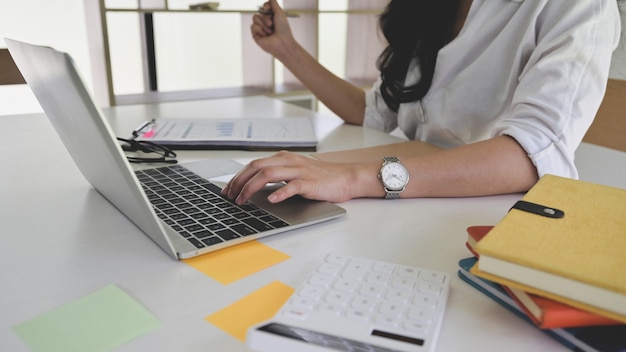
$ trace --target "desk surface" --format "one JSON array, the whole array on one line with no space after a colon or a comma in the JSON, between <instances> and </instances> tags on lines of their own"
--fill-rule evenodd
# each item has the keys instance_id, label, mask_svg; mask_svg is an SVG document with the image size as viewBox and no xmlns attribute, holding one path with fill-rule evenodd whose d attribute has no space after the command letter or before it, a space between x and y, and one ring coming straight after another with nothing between
<instances>
[{"instance_id":1,"label":"desk surface","mask_svg":"<svg viewBox=\"0 0 626 352\"><path fill-rule=\"evenodd\" d=\"M3 165L0 175L0 220L4 250L0 258L0 351L27 351L27 347L13 331L11 327L112 284L118 285L154 313L163 322L161 327L122 346L119 351L247 351L244 344L205 321L205 317L275 280L295 286L312 270L314 265L329 251L431 268L448 272L452 278L452 290L438 345L438 351L549 351L565 351L564 347L507 311L456 277L458 259L471 256L465 247L466 228L471 225L494 225L518 198L519 194L488 197L456 199L404 199L390 202L376 199L358 199L340 204L349 211L345 217L260 240L265 244L291 256L288 260L228 285L223 285L183 263L172 260L88 184L77 169L45 116L36 115L0 116L0 149ZM115 131L130 131L144 119L153 117L290 116L313 115L322 152L396 142L396 138L379 132L343 124L336 117L324 116L264 97L137 106L121 106L105 110ZM576 152L581 178L626 189L626 153L585 144ZM185 160L224 156L246 161L268 153L264 152L225 151L190 151L179 154Z\"/></svg>"}]
</instances>

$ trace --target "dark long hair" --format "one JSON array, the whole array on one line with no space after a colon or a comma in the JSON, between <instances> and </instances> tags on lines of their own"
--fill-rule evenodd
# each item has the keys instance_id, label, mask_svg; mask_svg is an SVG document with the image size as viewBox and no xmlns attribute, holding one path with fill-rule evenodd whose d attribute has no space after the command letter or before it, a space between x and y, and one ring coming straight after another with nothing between
<instances>
[{"instance_id":1,"label":"dark long hair","mask_svg":"<svg viewBox=\"0 0 626 352\"><path fill-rule=\"evenodd\" d=\"M389 44L378 58L377 63L382 78L381 93L384 100L390 109L397 111L401 103L409 102L418 100L425 96L431 86L438 52L449 41L455 22L459 4L459 0L391 0L379 18L380 29ZM410 62L417 57L421 77L416 84L405 86L406 75Z\"/></svg>"}]
</instances>

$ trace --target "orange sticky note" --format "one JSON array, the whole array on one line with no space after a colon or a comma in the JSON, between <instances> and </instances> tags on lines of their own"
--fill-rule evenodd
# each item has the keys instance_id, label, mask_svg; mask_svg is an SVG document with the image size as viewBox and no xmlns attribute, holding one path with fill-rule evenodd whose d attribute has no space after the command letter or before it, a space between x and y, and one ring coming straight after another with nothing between
<instances>
[{"instance_id":1,"label":"orange sticky note","mask_svg":"<svg viewBox=\"0 0 626 352\"><path fill-rule=\"evenodd\" d=\"M254 325L271 318L294 292L293 288L279 281L275 281L254 292L225 308L205 318L209 322L241 341L244 342L249 328Z\"/></svg>"},{"instance_id":2,"label":"orange sticky note","mask_svg":"<svg viewBox=\"0 0 626 352\"><path fill-rule=\"evenodd\" d=\"M257 241L250 241L238 245L213 252L200 256L183 260L183 262L191 266L210 277L224 284L228 284L250 275L289 258L289 256Z\"/></svg>"}]
</instances>

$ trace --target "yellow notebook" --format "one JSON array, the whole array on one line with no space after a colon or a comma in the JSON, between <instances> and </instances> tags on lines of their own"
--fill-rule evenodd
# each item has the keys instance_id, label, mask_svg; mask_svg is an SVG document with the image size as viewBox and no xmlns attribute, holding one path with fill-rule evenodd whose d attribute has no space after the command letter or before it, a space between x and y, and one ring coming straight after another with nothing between
<instances>
[{"instance_id":1,"label":"yellow notebook","mask_svg":"<svg viewBox=\"0 0 626 352\"><path fill-rule=\"evenodd\" d=\"M553 299L579 308L588 310L626 323L626 190L546 174L521 200L540 206L530 211L513 209L477 244L476 249L480 255L479 262L470 270L473 274L496 282ZM563 211L562 217L558 217L558 211Z\"/></svg>"}]
</instances>

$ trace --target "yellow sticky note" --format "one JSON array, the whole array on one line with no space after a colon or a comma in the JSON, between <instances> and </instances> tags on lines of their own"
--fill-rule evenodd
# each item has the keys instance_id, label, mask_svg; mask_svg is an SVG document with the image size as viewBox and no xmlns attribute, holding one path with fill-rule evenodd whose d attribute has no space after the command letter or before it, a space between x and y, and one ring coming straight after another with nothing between
<instances>
[{"instance_id":1,"label":"yellow sticky note","mask_svg":"<svg viewBox=\"0 0 626 352\"><path fill-rule=\"evenodd\" d=\"M224 284L228 284L250 275L289 258L289 256L257 241L251 241L193 258L182 260L187 264L191 266L210 277Z\"/></svg>"},{"instance_id":2,"label":"yellow sticky note","mask_svg":"<svg viewBox=\"0 0 626 352\"><path fill-rule=\"evenodd\" d=\"M247 330L254 325L271 318L294 292L293 288L279 281L275 281L252 293L229 306L205 318L209 322L241 341L245 341Z\"/></svg>"}]
</instances>

